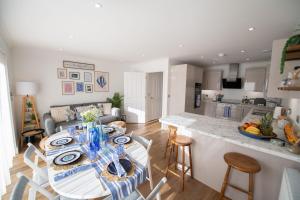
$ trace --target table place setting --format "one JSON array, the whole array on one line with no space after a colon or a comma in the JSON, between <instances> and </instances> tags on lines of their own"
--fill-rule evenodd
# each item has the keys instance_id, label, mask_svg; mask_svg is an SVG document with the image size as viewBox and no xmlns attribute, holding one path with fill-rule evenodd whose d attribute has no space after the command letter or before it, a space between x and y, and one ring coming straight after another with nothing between
<instances>
[{"instance_id":1,"label":"table place setting","mask_svg":"<svg viewBox=\"0 0 300 200\"><path fill-rule=\"evenodd\" d=\"M54 183L59 182L67 178L80 172L88 170L93 168L95 171L95 176L102 186L102 190L109 190L114 200L122 199L129 195L137 186L145 181L147 174L146 167L138 162L125 152L129 145L134 145L135 143L130 136L126 136L123 132L118 131L117 128L104 125L97 125L94 123L89 123L87 128L83 128L76 126L72 126L68 127L67 131L63 131L58 137L50 137L47 142L46 156L52 158L49 166L52 170ZM137 144L136 148L141 148Z\"/></svg>"}]
</instances>

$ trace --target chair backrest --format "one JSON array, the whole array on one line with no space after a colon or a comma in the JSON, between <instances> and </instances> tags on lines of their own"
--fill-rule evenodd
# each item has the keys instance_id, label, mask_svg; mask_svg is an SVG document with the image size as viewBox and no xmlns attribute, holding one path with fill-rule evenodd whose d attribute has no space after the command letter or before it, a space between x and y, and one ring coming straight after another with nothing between
<instances>
[{"instance_id":1,"label":"chair backrest","mask_svg":"<svg viewBox=\"0 0 300 200\"><path fill-rule=\"evenodd\" d=\"M160 194L160 190L165 183L166 183L167 179L166 177L163 177L160 181L151 192L146 198L145 200L152 200L158 197L156 196Z\"/></svg>"},{"instance_id":2,"label":"chair backrest","mask_svg":"<svg viewBox=\"0 0 300 200\"><path fill-rule=\"evenodd\" d=\"M46 160L46 158L33 144L29 143L28 142L28 147L24 153L24 163L26 163L29 167L33 169L33 171L44 178L48 179L48 175L38 166L38 158L41 158L44 162L48 162ZM34 158L34 160L31 159Z\"/></svg>"},{"instance_id":3,"label":"chair backrest","mask_svg":"<svg viewBox=\"0 0 300 200\"><path fill-rule=\"evenodd\" d=\"M149 140L142 136L134 135L132 131L130 135L130 136L135 140L141 144L146 148L148 153L149 153L150 149L151 149L152 141L153 140Z\"/></svg>"},{"instance_id":4,"label":"chair backrest","mask_svg":"<svg viewBox=\"0 0 300 200\"><path fill-rule=\"evenodd\" d=\"M28 185L32 188L33 188L39 192L48 199L51 200L57 199L56 198L56 197L45 189L37 184L27 177L25 176L21 173L17 173L17 177L20 179L14 187L10 197L10 200L19 200L23 199L24 192L27 185Z\"/></svg>"}]
</instances>

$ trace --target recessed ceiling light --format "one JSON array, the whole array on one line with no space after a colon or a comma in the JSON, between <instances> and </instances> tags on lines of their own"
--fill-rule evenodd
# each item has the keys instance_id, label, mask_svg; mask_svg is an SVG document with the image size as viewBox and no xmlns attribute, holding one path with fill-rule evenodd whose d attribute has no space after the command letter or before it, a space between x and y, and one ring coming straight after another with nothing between
<instances>
[{"instance_id":1,"label":"recessed ceiling light","mask_svg":"<svg viewBox=\"0 0 300 200\"><path fill-rule=\"evenodd\" d=\"M246 61L249 61L250 59L251 58L246 58Z\"/></svg>"},{"instance_id":2,"label":"recessed ceiling light","mask_svg":"<svg viewBox=\"0 0 300 200\"><path fill-rule=\"evenodd\" d=\"M178 47L181 48L185 46L183 44L179 44Z\"/></svg>"},{"instance_id":3,"label":"recessed ceiling light","mask_svg":"<svg viewBox=\"0 0 300 200\"><path fill-rule=\"evenodd\" d=\"M204 59L204 56L200 56L201 59Z\"/></svg>"},{"instance_id":4,"label":"recessed ceiling light","mask_svg":"<svg viewBox=\"0 0 300 200\"><path fill-rule=\"evenodd\" d=\"M146 54L141 54L142 57L146 56L144 55Z\"/></svg>"},{"instance_id":5,"label":"recessed ceiling light","mask_svg":"<svg viewBox=\"0 0 300 200\"><path fill-rule=\"evenodd\" d=\"M95 8L99 8L104 6L103 5L97 2L95 4Z\"/></svg>"},{"instance_id":6,"label":"recessed ceiling light","mask_svg":"<svg viewBox=\"0 0 300 200\"><path fill-rule=\"evenodd\" d=\"M220 57L224 57L226 55L223 53L218 53L219 58Z\"/></svg>"},{"instance_id":7,"label":"recessed ceiling light","mask_svg":"<svg viewBox=\"0 0 300 200\"><path fill-rule=\"evenodd\" d=\"M68 37L69 39L73 39L73 35L69 35Z\"/></svg>"},{"instance_id":8,"label":"recessed ceiling light","mask_svg":"<svg viewBox=\"0 0 300 200\"><path fill-rule=\"evenodd\" d=\"M59 48L59 51L63 51L63 48Z\"/></svg>"},{"instance_id":9,"label":"recessed ceiling light","mask_svg":"<svg viewBox=\"0 0 300 200\"><path fill-rule=\"evenodd\" d=\"M246 51L244 50L239 51L242 53L246 53Z\"/></svg>"},{"instance_id":10,"label":"recessed ceiling light","mask_svg":"<svg viewBox=\"0 0 300 200\"><path fill-rule=\"evenodd\" d=\"M249 27L248 30L250 31L254 31L255 29L255 27Z\"/></svg>"}]
</instances>

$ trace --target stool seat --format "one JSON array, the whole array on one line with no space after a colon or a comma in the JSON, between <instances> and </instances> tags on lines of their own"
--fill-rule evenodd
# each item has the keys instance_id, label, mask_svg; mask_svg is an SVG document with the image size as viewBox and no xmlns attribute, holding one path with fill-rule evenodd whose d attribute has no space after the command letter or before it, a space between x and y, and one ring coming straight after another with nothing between
<instances>
[{"instance_id":1,"label":"stool seat","mask_svg":"<svg viewBox=\"0 0 300 200\"><path fill-rule=\"evenodd\" d=\"M181 135L177 135L176 137L172 138L171 142L177 145L182 146L187 146L191 144L192 144L192 139L189 137Z\"/></svg>"},{"instance_id":2,"label":"stool seat","mask_svg":"<svg viewBox=\"0 0 300 200\"><path fill-rule=\"evenodd\" d=\"M261 169L261 168L257 160L246 155L241 154L236 152L225 153L224 158L225 162L230 166L240 171L247 173L256 173L260 171Z\"/></svg>"}]
</instances>

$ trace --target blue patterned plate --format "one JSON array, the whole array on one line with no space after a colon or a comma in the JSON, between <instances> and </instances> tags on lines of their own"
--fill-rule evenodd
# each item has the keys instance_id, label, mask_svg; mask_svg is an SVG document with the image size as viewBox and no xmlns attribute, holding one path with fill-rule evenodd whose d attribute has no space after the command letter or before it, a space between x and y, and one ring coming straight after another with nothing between
<instances>
[{"instance_id":1,"label":"blue patterned plate","mask_svg":"<svg viewBox=\"0 0 300 200\"><path fill-rule=\"evenodd\" d=\"M117 144L127 144L131 142L132 142L132 138L128 136L117 136L119 137L115 137L113 140L114 143Z\"/></svg>"},{"instance_id":2,"label":"blue patterned plate","mask_svg":"<svg viewBox=\"0 0 300 200\"><path fill-rule=\"evenodd\" d=\"M82 152L75 150L71 151L68 151L63 153L59 155L54 158L53 163L56 165L67 165L73 163L77 161L81 158Z\"/></svg>"},{"instance_id":3,"label":"blue patterned plate","mask_svg":"<svg viewBox=\"0 0 300 200\"><path fill-rule=\"evenodd\" d=\"M50 143L51 146L60 146L68 144L72 142L73 140L73 138L71 137L61 137L63 138L59 138L52 141Z\"/></svg>"},{"instance_id":4,"label":"blue patterned plate","mask_svg":"<svg viewBox=\"0 0 300 200\"><path fill-rule=\"evenodd\" d=\"M127 173L129 173L132 167L132 164L129 160L125 159L119 159L119 161L122 166L126 172ZM115 162L111 162L108 166L107 169L109 173L113 175L117 175L117 171L115 166L114 163Z\"/></svg>"}]
</instances>

